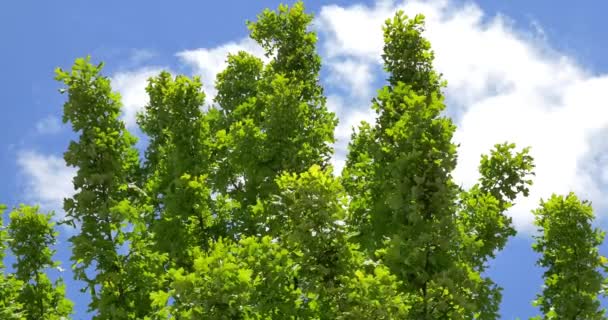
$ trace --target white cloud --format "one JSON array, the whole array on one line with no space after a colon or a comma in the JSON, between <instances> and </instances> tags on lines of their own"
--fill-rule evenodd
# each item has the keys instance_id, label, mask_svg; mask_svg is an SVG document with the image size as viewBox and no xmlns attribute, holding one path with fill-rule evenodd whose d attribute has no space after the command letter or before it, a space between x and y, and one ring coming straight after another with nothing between
<instances>
[{"instance_id":1,"label":"white cloud","mask_svg":"<svg viewBox=\"0 0 608 320\"><path fill-rule=\"evenodd\" d=\"M349 90L352 95L362 99L370 97L371 89L371 85L374 79L372 72L373 66L369 63L348 58L337 60L330 60L328 64L329 68L329 77L328 82L344 90Z\"/></svg>"},{"instance_id":2,"label":"white cloud","mask_svg":"<svg viewBox=\"0 0 608 320\"><path fill-rule=\"evenodd\" d=\"M53 116L48 116L36 122L36 131L40 134L54 134L60 132L62 127L61 122L57 117Z\"/></svg>"},{"instance_id":3,"label":"white cloud","mask_svg":"<svg viewBox=\"0 0 608 320\"><path fill-rule=\"evenodd\" d=\"M608 126L608 109L603 103L605 90L608 86L608 75L592 75L569 57L552 50L544 38L544 34L537 24L529 33L516 30L505 16L487 17L479 7L473 4L456 5L449 0L399 2L381 1L372 6L356 5L347 7L331 6L323 7L316 23L324 41L321 45L324 56L332 61L354 61L359 63L361 68L367 64L379 64L383 42L381 28L385 19L391 17L397 9L402 9L410 16L420 13L425 14L427 23L426 33L436 53L436 66L448 81L446 93L450 113L457 115L459 128L454 139L461 144L459 151L459 164L454 177L466 186L472 185L478 177L477 168L480 155L489 151L493 144L507 140L515 142L521 147L530 145L537 164L535 183L530 197L519 202L510 213L519 231L531 231L532 216L530 211L538 206L540 197L546 198L552 193L578 192L581 197L593 200L597 210L607 204L600 196L603 176L608 176L598 165L590 166L588 153L592 151L604 155L590 138ZM342 122L354 123L365 109L340 113ZM361 100L361 107L369 108L369 102ZM358 84L350 83L354 91ZM349 98L356 99L356 94L351 94ZM344 124L338 130L347 130ZM346 135L338 131L337 136Z\"/></svg>"},{"instance_id":4,"label":"white cloud","mask_svg":"<svg viewBox=\"0 0 608 320\"><path fill-rule=\"evenodd\" d=\"M332 159L332 163L335 175L340 175L345 163L348 145L354 128L355 130L363 120L373 123L375 116L375 112L366 104L362 102L366 101L358 98L345 101L343 97L336 95L331 95L327 97L327 106L328 110L335 113L340 120L335 132L335 137L336 141L334 145L335 155Z\"/></svg>"},{"instance_id":5,"label":"white cloud","mask_svg":"<svg viewBox=\"0 0 608 320\"><path fill-rule=\"evenodd\" d=\"M227 65L226 61L229 54L235 54L241 51L245 51L259 57L266 62L269 60L264 56L264 51L256 42L249 38L245 38L235 42L229 42L213 48L202 48L178 52L176 55L182 62L192 67L195 73L201 76L201 80L205 87L205 92L207 96L207 102L210 102L216 94L215 85L216 75L225 69Z\"/></svg>"},{"instance_id":6,"label":"white cloud","mask_svg":"<svg viewBox=\"0 0 608 320\"><path fill-rule=\"evenodd\" d=\"M157 56L157 54L155 51L148 49L133 49L131 50L130 59L130 63L134 65L139 65Z\"/></svg>"},{"instance_id":7,"label":"white cloud","mask_svg":"<svg viewBox=\"0 0 608 320\"><path fill-rule=\"evenodd\" d=\"M164 69L157 67L148 67L131 71L118 72L111 77L112 87L121 94L123 106L123 114L122 118L128 129L132 129L136 127L136 114L144 108L148 101L148 95L145 89L148 83L148 79L159 74Z\"/></svg>"},{"instance_id":8,"label":"white cloud","mask_svg":"<svg viewBox=\"0 0 608 320\"><path fill-rule=\"evenodd\" d=\"M56 217L60 220L63 214L63 199L72 196L74 192L72 181L76 171L74 168L68 168L62 158L52 155L45 155L32 150L18 152L17 161L18 165L22 173L26 179L24 200L31 201L38 204L45 210L54 210L57 215Z\"/></svg>"},{"instance_id":9,"label":"white cloud","mask_svg":"<svg viewBox=\"0 0 608 320\"><path fill-rule=\"evenodd\" d=\"M375 7L371 8L367 6L359 4L351 6L346 8L335 5L324 6L315 22L315 24L325 40L321 45L325 56L329 58L348 56L379 62L383 41L381 28L385 19L389 17L394 13L394 9L389 2L379 2Z\"/></svg>"}]
</instances>

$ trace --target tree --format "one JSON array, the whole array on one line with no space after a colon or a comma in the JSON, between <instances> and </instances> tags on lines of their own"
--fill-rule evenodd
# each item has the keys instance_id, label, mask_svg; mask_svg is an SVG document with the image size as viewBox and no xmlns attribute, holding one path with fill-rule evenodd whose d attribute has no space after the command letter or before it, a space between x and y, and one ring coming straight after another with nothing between
<instances>
[{"instance_id":1,"label":"tree","mask_svg":"<svg viewBox=\"0 0 608 320\"><path fill-rule=\"evenodd\" d=\"M231 212L227 237L212 231L206 234L209 245L192 245L193 267L172 268L170 291L154 293L155 305L161 309L158 313L190 318L204 317L223 318L254 318L259 317L336 319L351 314L376 315L380 318L403 317L409 309L404 295L397 290L396 280L382 265L365 267L363 257L348 242L344 233L345 195L339 181L326 169L336 120L334 115L326 110L321 88L318 84L320 61L314 47L317 37L306 29L313 18L304 13L303 5L298 3L292 7L280 6L277 12L265 11L256 22L249 23L252 38L260 43L274 59L266 66L257 58L243 52L228 57L228 68L218 75L216 106L205 115L193 110L188 119L208 124L214 134L183 133L189 125L168 122L172 110L189 108L177 102L156 107L157 101L164 101L171 93L186 91L166 88L154 91L149 85L150 103L139 119L151 136L151 147L167 151L180 147L168 137L182 136L191 142L199 138L215 144L210 148L193 148L202 152L201 156L211 161L208 184L212 186L220 203L236 203ZM168 192L162 196L164 214L168 214L170 201ZM211 209L212 217L220 217L222 211L217 206ZM170 183L187 169L169 178L158 180ZM160 111L165 115L165 125L158 125ZM165 156L175 166L183 161ZM157 145L161 131L168 138ZM194 218L189 210L180 210L182 214ZM145 126L152 123L158 129L148 130ZM191 198L180 202L189 205L195 199ZM163 165L153 166L158 170L165 170ZM176 301L168 306L169 297ZM174 101L196 101L181 98ZM312 225L313 233L305 229Z\"/></svg>"},{"instance_id":2,"label":"tree","mask_svg":"<svg viewBox=\"0 0 608 320\"><path fill-rule=\"evenodd\" d=\"M534 211L535 223L538 227L539 235L535 237L536 241L532 248L541 254L537 263L546 270L543 276L544 280L544 288L542 292L534 303L539 306L543 314L539 319L605 319L605 310L600 308L599 296L603 295L606 282L602 273L607 271L607 259L599 254L598 248L602 243L605 236L604 232L592 226L594 218L593 211L590 203L586 201L581 201L571 192L566 196L553 195L546 201L541 201L540 208Z\"/></svg>"},{"instance_id":3,"label":"tree","mask_svg":"<svg viewBox=\"0 0 608 320\"><path fill-rule=\"evenodd\" d=\"M235 243L228 239L221 239L211 244L209 251L195 250L194 271L188 272L182 268L170 270L171 286L168 292L161 291L154 293L154 304L160 307L158 313L163 317L170 315L185 319L211 318L218 319L345 319L369 317L380 319L395 319L407 317L409 309L409 297L398 290L398 281L381 263L366 264L364 258L346 238L343 219L345 195L339 182L329 171L322 171L319 166L315 166L300 175L286 173L276 179L280 191L269 200L258 204L254 210L262 216L267 217L271 235L262 237L248 236ZM176 299L172 305L167 304L170 298Z\"/></svg>"},{"instance_id":4,"label":"tree","mask_svg":"<svg viewBox=\"0 0 608 320\"><path fill-rule=\"evenodd\" d=\"M210 230L215 225L221 228L221 223L213 224L211 190L207 183L207 178L212 166L210 158L213 146L208 138L211 134L208 122L201 109L205 98L199 78L190 79L184 76L172 77L168 72L163 72L158 76L150 79L147 91L151 99L143 113L139 114L138 123L151 140L146 151L146 160L144 167L145 190L150 198L154 212L147 219L154 233L154 242L159 252L168 254L169 262L180 267L191 267L192 260L190 248L205 246L210 238L216 239L220 236Z\"/></svg>"},{"instance_id":5,"label":"tree","mask_svg":"<svg viewBox=\"0 0 608 320\"><path fill-rule=\"evenodd\" d=\"M432 65L434 55L427 40L423 38L424 18L421 14L411 19L399 11L393 19L387 20L384 29L385 44L383 57L389 84L380 90L371 107L378 113L375 126L364 122L353 136L343 176L345 187L351 197L351 227L359 234L357 238L370 257L385 262L403 284L403 290L413 296L411 315L413 319L464 318L492 319L497 317L500 291L491 280L482 276L486 263L514 232L509 218L505 216L505 212L519 193L527 194L528 175L532 174L533 165L527 149L513 155L514 144L497 145L491 155L482 157L480 166L481 182L470 190L462 190L452 180L451 173L456 165L456 145L451 142L455 127L450 119L442 115L445 105L441 88L446 85Z\"/></svg>"},{"instance_id":6,"label":"tree","mask_svg":"<svg viewBox=\"0 0 608 320\"><path fill-rule=\"evenodd\" d=\"M64 202L67 224L77 228L71 239L74 278L84 282L93 319L498 319L502 289L486 275L489 263L516 232L507 212L519 197L528 195L535 166L528 147L520 150L512 143L500 143L480 157L478 182L468 189L457 185L451 175L457 164L457 146L452 139L457 126L445 115L444 80L434 68L434 53L424 35L424 16L410 18L400 11L384 24L383 62L388 79L371 103L378 116L373 124L364 122L353 133L344 170L336 176L330 163L337 119L328 109L320 82L321 60L316 51L317 36L310 28L313 18L299 2L260 13L255 21L247 23L251 38L265 50L268 62L242 51L227 57L227 68L216 76L217 93L208 107L200 78L163 72L149 79L146 91L150 99L136 119L148 143L141 158L135 146L136 140L120 118L120 96L112 91L110 79L103 75L103 64L93 64L90 58L77 59L70 70L57 69L55 78L65 86L64 122L69 122L77 136L63 156L67 164L78 169L73 181L75 194ZM597 252L605 234L592 226L593 216L590 205L571 194L544 202L535 213L540 232L534 248L543 255L538 264L546 269L546 287L536 302L546 318L604 319L597 296L603 292L606 259ZM65 298L61 278L53 283L44 271L57 265L52 259L56 235L51 214L40 213L38 207L21 206L11 213L7 232L0 228L0 259L8 245L16 259L12 274L0 265L0 319L59 319L70 315L72 304Z\"/></svg>"},{"instance_id":7,"label":"tree","mask_svg":"<svg viewBox=\"0 0 608 320\"><path fill-rule=\"evenodd\" d=\"M331 145L334 141L334 130L337 124L336 115L326 109L322 88L319 83L321 60L315 50L317 35L308 29L313 17L305 12L302 2L297 2L291 7L280 5L277 11L266 10L258 16L258 21L248 23L251 37L266 51L266 55L273 58L265 67L259 59L245 53L229 56L227 69L218 75L217 82L218 94L215 101L220 109L212 109L211 113L216 119L218 154L218 167L220 174L216 179L218 192L228 195L239 203L240 210L234 212L237 217L233 233L240 235L254 235L263 233L264 228L250 212L249 207L277 190L274 179L282 172L302 173L313 165L327 166L333 151Z\"/></svg>"},{"instance_id":8,"label":"tree","mask_svg":"<svg viewBox=\"0 0 608 320\"><path fill-rule=\"evenodd\" d=\"M0 205L0 283L0 317L3 319L11 319L9 320L18 319L26 319L22 308L23 306L19 300L19 290L23 284L22 281L18 280L13 274L6 275L4 263L3 263L5 255L6 244L8 240L8 235L5 229L2 219L6 206L1 204Z\"/></svg>"},{"instance_id":9,"label":"tree","mask_svg":"<svg viewBox=\"0 0 608 320\"><path fill-rule=\"evenodd\" d=\"M358 250L357 246L349 242L345 221L347 217L347 196L338 179L334 177L331 170L323 170L318 166L312 166L308 171L300 174L284 174L276 180L280 190L274 197L257 208L269 221L270 234L291 252L295 252L294 259L300 267L297 286L308 295L317 298L319 319L349 319L356 315L383 319L402 318L409 314L409 296L397 290L399 283L394 275L390 275L387 267L381 263L370 263L366 266L365 258Z\"/></svg>"},{"instance_id":10,"label":"tree","mask_svg":"<svg viewBox=\"0 0 608 320\"><path fill-rule=\"evenodd\" d=\"M528 154L530 148L525 148L519 152L514 152L515 144L504 143L495 145L489 155L483 155L479 167L480 179L478 183L468 190L460 192L457 216L457 222L462 243L461 258L468 268L474 271L469 278L473 287L471 299L475 305L472 309L477 310L477 319L494 319L498 317L499 305L501 301L501 289L489 278L481 276L487 269L489 261L495 257L496 252L503 249L510 237L516 234L511 218L505 212L512 206L516 198L520 194L527 196L532 182L528 177L533 174L534 165L532 157Z\"/></svg>"},{"instance_id":11,"label":"tree","mask_svg":"<svg viewBox=\"0 0 608 320\"><path fill-rule=\"evenodd\" d=\"M74 131L80 135L78 141L72 141L64 157L66 164L78 169L73 181L75 194L63 202L67 223L78 227L79 233L71 237L73 267L75 278L85 282L86 286L83 290L91 294L90 310L96 312L94 319L140 319L149 312L149 289L156 281L153 265L145 262L161 260L156 255L144 256L141 251L146 247L138 233L143 230L140 203L137 199L138 193L130 187L136 179L139 168L138 152L134 147L136 140L125 128L124 124L119 118L121 105L119 94L112 92L109 79L100 74L103 64L96 65L90 64L90 58L76 60L70 72L57 68L55 77L68 88L61 90L69 95L64 107L63 122L70 122Z\"/></svg>"},{"instance_id":12,"label":"tree","mask_svg":"<svg viewBox=\"0 0 608 320\"><path fill-rule=\"evenodd\" d=\"M53 282L49 278L45 273L47 269L58 267L59 263L53 262L52 257L55 252L52 248L56 243L56 233L54 229L54 223L51 222L52 214L43 214L38 211L38 207L21 206L10 213L10 221L8 232L10 239L8 244L17 262L13 266L15 270L15 278L23 283L18 296L18 302L23 306L22 310L25 315L26 319L44 319L55 320L66 319L72 312L73 303L65 298L65 287L61 278Z\"/></svg>"}]
</instances>

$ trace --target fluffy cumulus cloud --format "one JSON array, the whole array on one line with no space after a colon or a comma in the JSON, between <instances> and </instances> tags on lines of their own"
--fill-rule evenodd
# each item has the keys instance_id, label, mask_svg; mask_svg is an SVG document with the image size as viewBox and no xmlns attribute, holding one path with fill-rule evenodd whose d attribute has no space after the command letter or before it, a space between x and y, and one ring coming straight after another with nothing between
<instances>
[{"instance_id":1,"label":"fluffy cumulus cloud","mask_svg":"<svg viewBox=\"0 0 608 320\"><path fill-rule=\"evenodd\" d=\"M63 158L52 155L47 155L39 153L35 151L28 150L18 153L17 162L25 179L24 199L40 205L45 210L56 210L57 218L61 219L63 211L62 208L64 198L72 196L74 192L72 181L75 174L75 169L66 167Z\"/></svg>"},{"instance_id":2,"label":"fluffy cumulus cloud","mask_svg":"<svg viewBox=\"0 0 608 320\"><path fill-rule=\"evenodd\" d=\"M122 118L128 129L132 129L136 127L136 114L144 108L148 101L148 96L145 90L149 78L157 75L164 69L157 67L145 67L137 70L118 72L111 77L112 88L121 94L123 106L123 113Z\"/></svg>"},{"instance_id":3,"label":"fluffy cumulus cloud","mask_svg":"<svg viewBox=\"0 0 608 320\"><path fill-rule=\"evenodd\" d=\"M369 103L365 100L357 98L353 99L339 95L330 95L327 99L327 108L336 114L340 120L336 129L335 134L336 143L334 145L335 155L332 159L332 164L334 168L334 173L338 175L340 174L345 164L345 158L348 150L348 143L354 130L362 121L366 121L370 122L375 116L375 112L369 107Z\"/></svg>"},{"instance_id":4,"label":"fluffy cumulus cloud","mask_svg":"<svg viewBox=\"0 0 608 320\"><path fill-rule=\"evenodd\" d=\"M546 198L552 193L576 192L582 197L592 200L596 209L607 207L600 194L608 179L605 163L608 155L603 152L603 140L598 138L608 125L608 111L603 102L604 91L608 86L608 75L591 74L569 57L551 49L538 25L532 25L529 32L517 30L509 20L500 16L488 16L475 4L458 5L449 1L436 0L403 2L381 1L372 6L354 5L346 7L332 6L323 7L317 20L317 27L324 41L321 45L322 53L330 63L330 76L339 77L344 74L357 74L359 70L371 70L381 63L380 56L383 44L381 25L400 8L410 16L420 13L425 14L427 25L426 35L431 42L436 54L436 66L448 82L446 92L449 112L459 125L454 139L459 144L459 164L454 177L465 186L472 186L478 177L477 168L480 155L487 152L496 142L511 141L521 146L530 146L537 165L535 181L530 198L520 200L510 213L520 231L531 231L532 216L530 211L538 205L540 198ZM338 107L343 122L352 123L361 118L362 109ZM341 100L356 99L361 83L351 83L351 93ZM370 104L361 102L348 105L362 105L367 108ZM340 103L340 99L332 99L333 103Z\"/></svg>"},{"instance_id":5,"label":"fluffy cumulus cloud","mask_svg":"<svg viewBox=\"0 0 608 320\"><path fill-rule=\"evenodd\" d=\"M327 64L329 68L329 75L327 82L343 90L348 91L356 98L362 100L369 97L371 93L371 88L374 78L372 66L370 64L361 62L353 59L345 58L346 59L330 60Z\"/></svg>"}]
</instances>

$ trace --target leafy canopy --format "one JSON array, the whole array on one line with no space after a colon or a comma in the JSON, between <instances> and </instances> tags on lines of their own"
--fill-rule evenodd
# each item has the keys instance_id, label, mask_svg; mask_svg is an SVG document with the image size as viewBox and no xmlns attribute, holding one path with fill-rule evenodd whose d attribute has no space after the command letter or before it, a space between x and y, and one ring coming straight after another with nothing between
<instances>
[{"instance_id":1,"label":"leafy canopy","mask_svg":"<svg viewBox=\"0 0 608 320\"><path fill-rule=\"evenodd\" d=\"M307 13L302 2L264 11L247 24L251 38L264 49L268 62L243 51L226 56L227 67L215 79L216 96L208 101L200 78L163 72L149 79L146 89L149 100L136 118L147 143L141 156L135 147L136 139L121 120L121 99L103 72L103 64L93 64L90 57L77 59L70 70L56 69L56 78L64 87L63 122L70 123L76 135L63 156L67 165L77 169L73 182L75 194L64 201L65 224L77 228L70 238L74 278L82 283L81 291L90 295L89 310L95 319L498 319L502 290L487 274L488 264L516 233L507 211L522 197L528 196L535 168L529 148L518 149L512 142L497 143L479 162L479 181L468 189L457 185L451 175L457 164L457 146L452 139L457 126L445 114L444 81L433 65L434 57L430 42L424 38L425 20L421 14L410 18L401 11L385 21L382 59L388 79L370 103L377 116L373 123L363 122L353 131L343 172L334 172L331 163L337 116L328 109L320 81L321 59L317 52L317 36L312 29L313 16ZM542 254L538 264L545 269L545 286L535 303L547 319L604 319L597 295L603 293L606 259L597 251L605 233L592 227L593 215L590 205L571 194L565 197L553 196L534 212L539 232L533 249ZM0 259L9 248L16 259L11 273L0 263L0 319L65 319L73 312L61 278L52 280L46 271L59 265L52 259L57 236L52 214L41 213L37 207L21 206L12 210L7 227L0 228Z\"/></svg>"}]
</instances>

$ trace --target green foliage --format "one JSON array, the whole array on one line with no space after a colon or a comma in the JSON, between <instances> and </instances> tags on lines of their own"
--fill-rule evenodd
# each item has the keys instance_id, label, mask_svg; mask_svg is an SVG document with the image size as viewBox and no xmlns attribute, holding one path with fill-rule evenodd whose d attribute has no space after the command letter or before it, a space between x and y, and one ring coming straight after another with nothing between
<instances>
[{"instance_id":1,"label":"green foliage","mask_svg":"<svg viewBox=\"0 0 608 320\"><path fill-rule=\"evenodd\" d=\"M178 76L174 79L168 72L162 72L159 76L151 78L146 89L150 97L144 113L139 114L138 123L150 139L146 152L145 175L145 189L154 210L149 216L148 222L155 234L154 242L160 252L167 253L170 261L180 266L185 266L191 263L188 248L205 245L208 237L213 236L206 230L211 227L212 219L210 208L210 190L206 183L206 175L210 169L210 151L212 146L208 139L210 132L210 128L201 110L205 97L202 91L202 84L198 78L190 79L184 76Z\"/></svg>"},{"instance_id":2,"label":"green foliage","mask_svg":"<svg viewBox=\"0 0 608 320\"><path fill-rule=\"evenodd\" d=\"M232 233L238 235L255 235L263 232L256 217L252 216L249 207L256 204L258 198L264 199L277 190L274 180L282 172L303 172L313 165L326 166L332 152L331 145L334 141L333 132L337 124L336 116L327 110L322 88L319 84L320 59L315 49L317 38L314 32L307 31L313 17L305 12L301 1L290 7L281 5L277 11L266 10L258 16L258 21L248 23L252 38L262 46L271 60L265 67L259 59L245 53L229 56L227 69L218 75L216 84L218 94L215 100L221 109L213 109L211 115L215 114L212 127L217 128L216 137L218 153L218 174L216 178L218 191L229 196L239 203L240 209L234 213L236 219Z\"/></svg>"},{"instance_id":3,"label":"green foliage","mask_svg":"<svg viewBox=\"0 0 608 320\"><path fill-rule=\"evenodd\" d=\"M438 94L441 88L446 85L439 74L434 71L433 66L434 54L431 48L430 42L421 35L425 29L425 17L420 14L411 19L406 16L402 11L398 11L392 19L388 19L385 23L384 30L384 52L382 56L385 69L390 75L388 80L391 86L395 86L400 82L410 85L414 91L422 93L426 95Z\"/></svg>"},{"instance_id":4,"label":"green foliage","mask_svg":"<svg viewBox=\"0 0 608 320\"><path fill-rule=\"evenodd\" d=\"M384 28L385 44L383 57L389 76L389 85L380 90L372 105L378 116L375 125L363 123L353 136L345 168L342 174L344 185L350 196L350 228L359 235L355 238L365 248L370 258L376 257L385 263L403 284L402 290L412 296L410 317L414 319L461 318L493 319L497 318L501 290L489 279L482 276L488 260L494 257L495 251L503 248L508 238L516 233L505 213L519 193L527 196L533 165L527 149L514 153L514 144L499 144L489 155L482 157L479 169L482 177L479 184L468 190L460 190L452 180L451 173L456 165L456 145L451 142L456 127L443 113L445 106L441 89L444 84L432 66L433 54L427 40L422 37L424 17L420 15L410 19L399 11L393 19L387 20Z\"/></svg>"},{"instance_id":5,"label":"green foliage","mask_svg":"<svg viewBox=\"0 0 608 320\"><path fill-rule=\"evenodd\" d=\"M149 302L146 287L140 288L137 284L154 283L154 274L138 273L142 257L137 254L124 254L118 251L122 247L128 245L132 233L126 231L128 226L141 224L140 213L133 198L136 194L130 186L139 170L138 152L133 146L137 140L125 129L125 125L119 118L121 105L119 95L111 91L110 80L101 74L102 64L94 65L87 59L77 59L71 71L56 70L56 79L65 85L68 98L64 106L64 122L70 122L74 131L80 134L77 141L72 141L64 157L66 164L78 169L73 181L76 192L73 197L65 200L66 223L79 226L79 233L71 237L73 267L75 278L86 283L84 290L91 293L90 310L96 312L94 319L137 319L146 313ZM88 274L94 267L95 273Z\"/></svg>"},{"instance_id":6,"label":"green foliage","mask_svg":"<svg viewBox=\"0 0 608 320\"><path fill-rule=\"evenodd\" d=\"M19 280L12 274L6 274L3 262L5 255L6 245L8 240L8 234L3 223L3 216L6 206L0 203L0 318L9 320L26 319L23 310L22 311L23 306L19 299L20 288L22 287L23 282Z\"/></svg>"},{"instance_id":7,"label":"green foliage","mask_svg":"<svg viewBox=\"0 0 608 320\"><path fill-rule=\"evenodd\" d=\"M18 301L23 305L22 310L27 319L66 319L72 311L73 303L65 298L65 287L61 279L52 282L45 273L48 268L59 267L58 263L52 261L52 257L55 251L50 248L56 244L56 233L54 229L54 223L51 222L52 214L41 214L36 207L21 206L10 214L9 234L10 238L9 246L17 261L13 266L15 270L15 278L23 283L19 293Z\"/></svg>"},{"instance_id":8,"label":"green foliage","mask_svg":"<svg viewBox=\"0 0 608 320\"><path fill-rule=\"evenodd\" d=\"M19 290L23 284L23 283L11 275L6 276L3 272L0 276L0 316L2 319L13 320L18 320L27 319L23 310L23 305L19 301Z\"/></svg>"},{"instance_id":9,"label":"green foliage","mask_svg":"<svg viewBox=\"0 0 608 320\"><path fill-rule=\"evenodd\" d=\"M218 74L216 82L217 95L214 100L221 108L213 110L221 114L222 122L218 124L218 128L229 128L232 124L240 119L254 118L259 122L259 113L255 109L255 101L257 96L260 91L261 81L263 77L264 65L261 59L243 51L241 51L234 55L228 55L226 69Z\"/></svg>"},{"instance_id":10,"label":"green foliage","mask_svg":"<svg viewBox=\"0 0 608 320\"><path fill-rule=\"evenodd\" d=\"M395 87L385 87L374 102L374 107L379 114L376 125L370 132L373 137L365 138L376 142L367 152L372 160L373 170L370 177L353 179L368 180L369 202L358 198L353 203L364 208L353 207L354 212L369 212L369 218L356 218L363 221L369 219L369 226L363 225L361 230L371 230L363 236L373 240L372 251L381 250L382 258L401 281L408 284L407 292L421 296L420 306L412 310L421 318L437 317L429 312L434 308L428 305L430 299L446 299L429 296L444 291L438 288L448 284L434 283L451 278L448 272L454 268L455 257L453 253L459 242L454 224L454 212L452 208L457 190L448 174L455 166L455 146L450 143L454 127L448 119L438 117L443 108L441 100L435 95L429 99L418 94L405 84L400 83ZM362 194L351 194L355 199ZM349 172L350 163L345 172Z\"/></svg>"},{"instance_id":11,"label":"green foliage","mask_svg":"<svg viewBox=\"0 0 608 320\"><path fill-rule=\"evenodd\" d=\"M533 174L534 165L533 160L529 153L529 148L525 148L521 151L514 153L515 145L507 143L495 145L489 155L483 155L479 166L480 182L467 191L460 194L460 211L458 215L459 223L465 236L466 246L474 246L469 251L471 262L481 271L485 270L485 264L490 258L494 258L495 251L503 249L509 237L514 236L516 232L512 225L512 219L503 213L513 205L514 200L520 194L527 197L529 190L529 186L533 183L529 178Z\"/></svg>"},{"instance_id":12,"label":"green foliage","mask_svg":"<svg viewBox=\"0 0 608 320\"><path fill-rule=\"evenodd\" d=\"M217 94L208 107L200 78L162 72L147 82L148 103L136 119L148 142L142 162L134 146L136 141L120 119L121 103L100 65L91 64L90 58L76 60L70 71L57 69L55 78L65 86L64 122L69 122L77 136L64 155L67 165L78 168L73 182L76 193L65 201L66 223L78 228L71 238L74 279L84 281L94 319L498 319L502 289L486 275L488 264L516 232L507 213L519 196L528 196L535 165L527 147L518 151L513 143L498 144L479 160L479 182L467 189L457 186L451 175L457 164L457 145L452 142L456 126L447 116L442 89L446 84L433 67L434 53L424 35L424 16L409 18L401 11L385 22L383 63L389 79L371 103L378 116L375 123L362 123L353 134L344 170L338 178L329 164L337 119L328 109L319 78L322 62L316 51L317 35L309 29L314 17L306 13L302 1L290 6L282 5L276 10L265 10L248 26L251 38L265 50L269 63L242 51L227 57L227 68L216 76ZM546 268L545 289L536 302L546 318L603 319L597 296L603 292L606 259L597 252L605 234L591 226L593 216L590 205L571 196L553 197L534 213L541 232L534 248L543 255L538 264ZM63 319L70 315L72 303L65 299L61 279L51 282L44 271L57 265L52 258L56 235L50 214L41 214L37 207L22 206L11 213L8 231L0 227L0 259L7 244L16 258L14 274L7 274L0 262L0 319Z\"/></svg>"},{"instance_id":13,"label":"green foliage","mask_svg":"<svg viewBox=\"0 0 608 320\"><path fill-rule=\"evenodd\" d=\"M298 275L298 286L310 297L316 297L320 319L349 319L356 316L368 316L380 319L392 319L406 316L409 311L409 296L398 290L399 282L382 263L368 260L359 252L356 245L349 243L345 220L347 213L347 196L338 180L333 175L331 170L323 170L318 166L312 166L308 171L298 175L285 173L276 180L280 191L264 204L259 204L256 209L269 219L270 234L279 242L295 254L294 259L300 267Z\"/></svg>"},{"instance_id":14,"label":"green foliage","mask_svg":"<svg viewBox=\"0 0 608 320\"><path fill-rule=\"evenodd\" d=\"M297 315L305 312L301 306L300 291L294 287L293 280L298 267L290 257L290 253L268 238L246 237L237 244L229 243L220 240L212 244L209 252L195 252L194 269L193 273L187 273L182 269L172 271L170 275L172 282L170 295L180 298L169 310L179 319L293 319ZM158 303L165 302L168 297L166 294Z\"/></svg>"},{"instance_id":15,"label":"green foliage","mask_svg":"<svg viewBox=\"0 0 608 320\"><path fill-rule=\"evenodd\" d=\"M306 13L302 2L298 1L291 7L280 5L277 11L267 9L258 16L258 22L248 22L248 26L251 32L250 36L264 48L268 56L274 55L274 59L270 63L271 73L282 74L293 82L298 82L302 87L304 101L312 103L322 103L322 89L317 82L322 61L316 51L317 35L307 30L313 19L312 15ZM324 109L321 105L317 110L323 113ZM324 121L332 120L331 118Z\"/></svg>"},{"instance_id":16,"label":"green foliage","mask_svg":"<svg viewBox=\"0 0 608 320\"><path fill-rule=\"evenodd\" d=\"M339 182L329 170L323 171L316 165L309 170L299 175L285 173L276 179L280 191L269 200L257 204L254 211L268 218L269 236L259 237L245 237L238 242L221 239L210 244L208 251L194 250L194 272L188 272L181 268L170 271L171 286L168 292L157 292L153 294L155 303L159 308L158 315L189 319L209 318L220 319L349 319L368 316L379 319L390 319L401 318L407 315L409 308L407 296L398 290L398 281L384 265L367 261L347 240L344 231L345 197ZM175 299L173 304L167 304L170 297Z\"/></svg>"},{"instance_id":17,"label":"green foliage","mask_svg":"<svg viewBox=\"0 0 608 320\"><path fill-rule=\"evenodd\" d=\"M534 303L539 306L543 314L539 319L605 319L605 310L600 309L599 296L604 294L605 280L601 272L606 272L608 260L599 254L598 248L602 243L606 233L591 226L594 218L592 207L589 202L580 200L571 192L566 197L554 195L546 201L541 201L540 208L534 211L535 223L540 230L532 249L542 254L537 264L545 269L544 278L544 288L542 292Z\"/></svg>"},{"instance_id":18,"label":"green foliage","mask_svg":"<svg viewBox=\"0 0 608 320\"><path fill-rule=\"evenodd\" d=\"M481 176L480 183L480 187L483 192L489 193L502 203L512 201L520 194L527 196L529 192L528 186L532 184L532 180L524 178L534 175L533 171L534 167L532 158L529 154L529 148L525 148L520 152L512 155L512 150L515 149L515 144L504 143L495 145L495 149L492 150L490 155L483 155L479 169Z\"/></svg>"}]
</instances>

